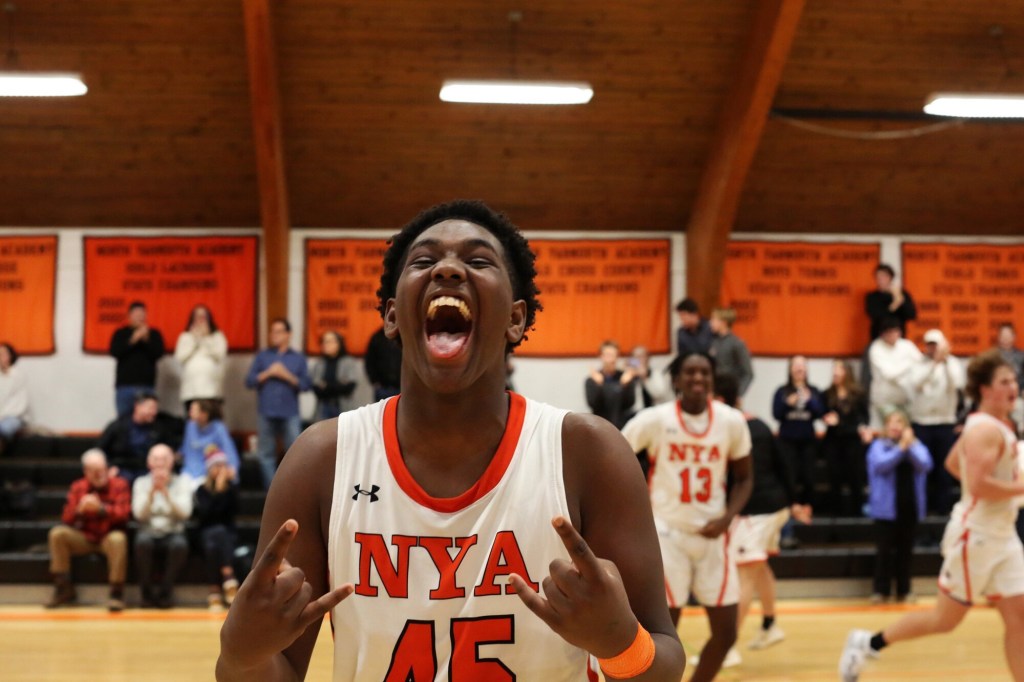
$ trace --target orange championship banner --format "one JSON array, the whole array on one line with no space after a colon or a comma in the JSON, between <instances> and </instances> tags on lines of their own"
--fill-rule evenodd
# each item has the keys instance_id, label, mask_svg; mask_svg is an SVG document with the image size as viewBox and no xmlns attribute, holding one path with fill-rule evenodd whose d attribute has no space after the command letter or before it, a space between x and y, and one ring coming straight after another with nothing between
<instances>
[{"instance_id":1,"label":"orange championship banner","mask_svg":"<svg viewBox=\"0 0 1024 682\"><path fill-rule=\"evenodd\" d=\"M597 356L601 342L607 339L616 340L625 355L640 344L653 354L669 353L672 349L670 334L670 280L671 242L667 239L608 239L572 240L530 239L530 245L537 255L537 284L543 309L538 315L536 328L528 332L528 338L516 352L519 357L580 357Z\"/></svg>"},{"instance_id":2,"label":"orange championship banner","mask_svg":"<svg viewBox=\"0 0 1024 682\"><path fill-rule=\"evenodd\" d=\"M58 239L56 235L27 235L23 236L0 237L0 341L9 342L20 355L47 355L55 352L54 329L57 247Z\"/></svg>"},{"instance_id":3,"label":"orange championship banner","mask_svg":"<svg viewBox=\"0 0 1024 682\"><path fill-rule=\"evenodd\" d=\"M231 351L255 351L258 290L258 239L254 236L190 237L88 237L83 237L84 283L84 319L83 350L88 353L108 353L112 332L125 324L128 305L137 299L147 306L149 325L161 331L168 351L172 353L179 334L185 330L190 312L195 305L204 304L209 308L218 327L225 334Z\"/></svg>"},{"instance_id":4,"label":"orange championship banner","mask_svg":"<svg viewBox=\"0 0 1024 682\"><path fill-rule=\"evenodd\" d=\"M917 319L908 324L907 337L921 344L924 332L932 328L940 329L950 342L953 353L962 356L975 354L992 346L1000 323L1010 322L1019 330L1024 328L1024 245L929 243L903 243L902 248L903 285L913 298L917 308Z\"/></svg>"},{"instance_id":5,"label":"orange championship banner","mask_svg":"<svg viewBox=\"0 0 1024 682\"><path fill-rule=\"evenodd\" d=\"M387 247L386 239L341 238L337 239L310 239L305 240L305 352L310 355L319 354L319 339L324 332L335 331L345 338L347 352L359 356L364 354L370 337L383 325L377 308L378 302L376 293L379 288L383 257Z\"/></svg>"},{"instance_id":6,"label":"orange championship banner","mask_svg":"<svg viewBox=\"0 0 1024 682\"><path fill-rule=\"evenodd\" d=\"M737 311L737 319L733 327L734 333L745 341L753 355L776 356L848 357L861 355L869 341L869 324L864 305L865 296L874 286L874 270L880 261L879 243L845 243L758 241L732 241L729 245L724 271L720 300Z\"/></svg>"}]
</instances>

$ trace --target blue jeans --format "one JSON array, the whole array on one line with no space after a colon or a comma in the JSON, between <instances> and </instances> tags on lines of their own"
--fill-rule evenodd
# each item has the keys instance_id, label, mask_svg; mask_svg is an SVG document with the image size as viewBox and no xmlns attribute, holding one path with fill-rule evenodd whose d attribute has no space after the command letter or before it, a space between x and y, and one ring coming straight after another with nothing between
<instances>
[{"instance_id":1,"label":"blue jeans","mask_svg":"<svg viewBox=\"0 0 1024 682\"><path fill-rule=\"evenodd\" d=\"M140 391L153 391L155 387L147 385L124 385L115 387L115 403L118 417L132 414L136 395Z\"/></svg>"},{"instance_id":2,"label":"blue jeans","mask_svg":"<svg viewBox=\"0 0 1024 682\"><path fill-rule=\"evenodd\" d=\"M301 432L301 422L298 415L290 417L266 417L258 414L258 442L257 451L265 488L268 489L277 470L278 462L276 441L277 437L281 438L284 451L288 450Z\"/></svg>"},{"instance_id":3,"label":"blue jeans","mask_svg":"<svg viewBox=\"0 0 1024 682\"><path fill-rule=\"evenodd\" d=\"M7 440L12 440L15 435L17 435L24 425L23 419L15 416L9 416L7 417L0 418L0 438Z\"/></svg>"}]
</instances>

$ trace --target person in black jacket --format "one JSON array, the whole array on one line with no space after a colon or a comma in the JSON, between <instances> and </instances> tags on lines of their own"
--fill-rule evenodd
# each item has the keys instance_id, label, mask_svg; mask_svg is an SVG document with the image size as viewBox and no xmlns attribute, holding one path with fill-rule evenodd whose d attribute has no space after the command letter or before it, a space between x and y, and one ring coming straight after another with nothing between
<instances>
[{"instance_id":1,"label":"person in black jacket","mask_svg":"<svg viewBox=\"0 0 1024 682\"><path fill-rule=\"evenodd\" d=\"M208 607L215 612L221 610L224 604L231 606L239 586L232 566L237 536L235 524L239 496L237 484L233 480L227 456L214 445L209 445L205 454L207 473L206 480L195 490L195 517L198 521L209 588Z\"/></svg>"},{"instance_id":2,"label":"person in black jacket","mask_svg":"<svg viewBox=\"0 0 1024 682\"><path fill-rule=\"evenodd\" d=\"M585 381L585 394L588 405L593 413L612 423L616 428L621 429L629 419L632 413L631 409L635 402L635 387L633 383L636 377L636 370L631 367L624 371L619 367L620 355L619 345L609 340L602 343L600 349L600 365L591 371Z\"/></svg>"},{"instance_id":3,"label":"person in black jacket","mask_svg":"<svg viewBox=\"0 0 1024 682\"><path fill-rule=\"evenodd\" d=\"M762 626L757 635L748 645L748 649L759 650L781 642L785 635L775 622L775 576L768 562L769 557L778 553L781 530L791 516L799 522L810 523L812 514L811 506L797 504L792 470L769 426L763 421L748 414L747 421L751 436L751 452L754 486L749 500L730 527L731 536L729 548L736 561L740 586L738 631L749 610L756 592L762 606ZM718 374L715 378L715 397L728 405L740 409L737 380L730 374ZM740 662L739 654L732 650L726 659L734 665Z\"/></svg>"},{"instance_id":4,"label":"person in black jacket","mask_svg":"<svg viewBox=\"0 0 1024 682\"><path fill-rule=\"evenodd\" d=\"M779 422L778 433L778 443L794 472L798 483L796 491L798 502L816 507L815 478L816 459L819 448L814 422L826 413L821 392L807 381L807 361L804 356L796 355L789 360L787 383L778 388L773 397L773 416Z\"/></svg>"},{"instance_id":5,"label":"person in black jacket","mask_svg":"<svg viewBox=\"0 0 1024 682\"><path fill-rule=\"evenodd\" d=\"M873 436L869 423L867 395L856 380L849 363L837 358L833 363L833 382L823 395L827 413L822 417L827 429L822 445L829 473L831 510L837 516L862 516L866 478L865 451Z\"/></svg>"},{"instance_id":6,"label":"person in black jacket","mask_svg":"<svg viewBox=\"0 0 1024 682\"><path fill-rule=\"evenodd\" d=\"M147 473L146 461L151 446L162 443L168 445L174 451L179 450L183 437L184 423L181 419L159 411L159 404L154 393L140 390L134 397L133 409L130 413L114 420L108 424L101 435L97 446L105 453L111 466L117 468L120 476L131 484L136 477Z\"/></svg>"},{"instance_id":7,"label":"person in black jacket","mask_svg":"<svg viewBox=\"0 0 1024 682\"><path fill-rule=\"evenodd\" d=\"M156 384L156 364L165 351L164 340L159 330L148 326L146 305L140 301L133 301L128 308L127 324L116 330L111 337L109 352L116 359L115 400L118 418L125 416L132 412L135 394L141 390L152 391Z\"/></svg>"},{"instance_id":8,"label":"person in black jacket","mask_svg":"<svg viewBox=\"0 0 1024 682\"><path fill-rule=\"evenodd\" d=\"M364 358L364 365L367 376L374 390L374 400L379 401L399 393L402 359L402 350L400 345L386 336L382 327L370 338Z\"/></svg>"}]
</instances>

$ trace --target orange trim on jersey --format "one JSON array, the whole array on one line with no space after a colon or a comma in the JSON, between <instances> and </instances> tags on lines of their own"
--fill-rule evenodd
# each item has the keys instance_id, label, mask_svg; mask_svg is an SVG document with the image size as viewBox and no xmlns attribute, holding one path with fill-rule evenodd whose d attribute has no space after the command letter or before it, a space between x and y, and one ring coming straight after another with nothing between
<instances>
[{"instance_id":1,"label":"orange trim on jersey","mask_svg":"<svg viewBox=\"0 0 1024 682\"><path fill-rule=\"evenodd\" d=\"M970 529L964 531L961 539L963 543L962 548L962 557L966 595L966 599L969 604L973 602L972 592L970 580L970 575L968 559L968 549Z\"/></svg>"},{"instance_id":2,"label":"orange trim on jersey","mask_svg":"<svg viewBox=\"0 0 1024 682\"><path fill-rule=\"evenodd\" d=\"M714 415L713 406L713 401L708 399L708 422L706 427L702 433L694 433L688 429L683 416L683 412L681 406L681 401L677 400L675 403L677 418L684 432L695 438L702 438L706 436L712 427Z\"/></svg>"},{"instance_id":3,"label":"orange trim on jersey","mask_svg":"<svg viewBox=\"0 0 1024 682\"><path fill-rule=\"evenodd\" d=\"M730 534L728 530L724 534L723 552L724 560L723 580L717 600L715 605L718 607L722 606L728 582L729 574L729 550Z\"/></svg>"},{"instance_id":4,"label":"orange trim on jersey","mask_svg":"<svg viewBox=\"0 0 1024 682\"><path fill-rule=\"evenodd\" d=\"M526 401L524 397L514 392L509 392L509 411L503 436L487 468L474 484L459 496L448 498L437 498L430 495L416 482L406 466L401 451L397 431L397 409L400 396L389 399L385 405L383 419L383 431L385 450L390 469L399 487L415 502L434 511L449 513L460 511L490 492L502 479L511 461L520 437L525 417Z\"/></svg>"},{"instance_id":5,"label":"orange trim on jersey","mask_svg":"<svg viewBox=\"0 0 1024 682\"><path fill-rule=\"evenodd\" d=\"M974 605L970 602L966 602L958 598L953 594L949 588L942 584L941 579L937 584L938 589L949 598L958 603L969 607Z\"/></svg>"}]
</instances>

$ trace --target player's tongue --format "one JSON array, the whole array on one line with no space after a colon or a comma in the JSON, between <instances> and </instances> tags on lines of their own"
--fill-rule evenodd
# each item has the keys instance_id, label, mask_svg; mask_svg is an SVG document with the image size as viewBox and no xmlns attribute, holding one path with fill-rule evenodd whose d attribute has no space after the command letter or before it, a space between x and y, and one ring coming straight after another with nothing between
<instances>
[{"instance_id":1,"label":"player's tongue","mask_svg":"<svg viewBox=\"0 0 1024 682\"><path fill-rule=\"evenodd\" d=\"M452 358L465 348L468 342L472 325L471 316L465 303L451 297L441 297L432 302L429 310L425 328L428 352L434 357L441 359Z\"/></svg>"},{"instance_id":2,"label":"player's tongue","mask_svg":"<svg viewBox=\"0 0 1024 682\"><path fill-rule=\"evenodd\" d=\"M468 334L464 333L452 333L443 331L427 335L427 347L431 354L439 358L449 358L454 356L465 346L468 339Z\"/></svg>"}]
</instances>

